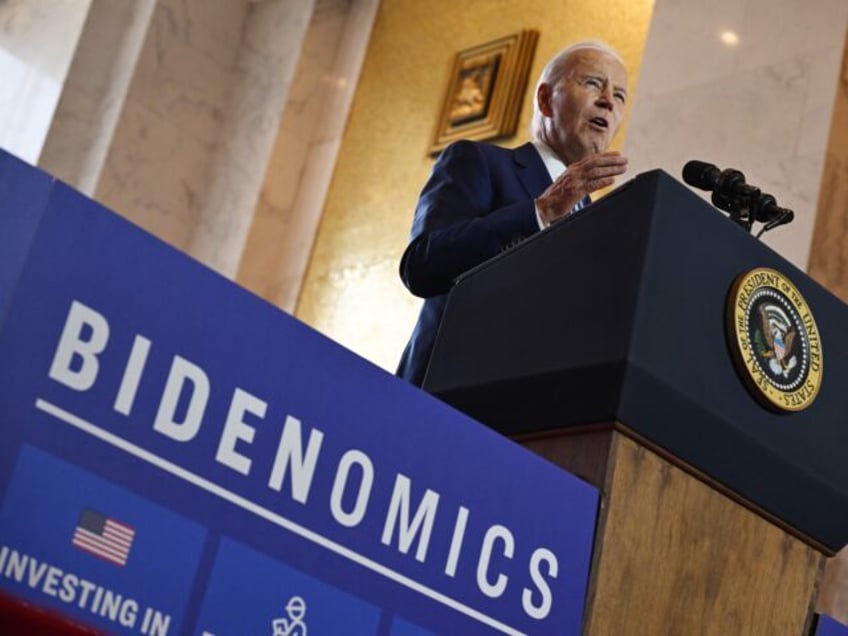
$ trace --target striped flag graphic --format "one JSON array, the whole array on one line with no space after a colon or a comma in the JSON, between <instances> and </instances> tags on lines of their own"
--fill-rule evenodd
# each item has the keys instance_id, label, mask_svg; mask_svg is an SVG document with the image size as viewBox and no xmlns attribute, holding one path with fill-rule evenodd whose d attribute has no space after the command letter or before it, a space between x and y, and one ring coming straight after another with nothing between
<instances>
[{"instance_id":1,"label":"striped flag graphic","mask_svg":"<svg viewBox=\"0 0 848 636\"><path fill-rule=\"evenodd\" d=\"M123 567L127 561L135 534L135 530L126 524L89 509L84 509L74 533L72 544L82 550Z\"/></svg>"}]
</instances>

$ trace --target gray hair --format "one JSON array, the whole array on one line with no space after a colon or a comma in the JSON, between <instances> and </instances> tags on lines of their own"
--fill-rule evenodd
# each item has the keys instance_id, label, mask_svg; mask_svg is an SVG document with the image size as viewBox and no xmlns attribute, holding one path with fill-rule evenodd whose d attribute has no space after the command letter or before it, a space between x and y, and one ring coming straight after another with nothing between
<instances>
[{"instance_id":1,"label":"gray hair","mask_svg":"<svg viewBox=\"0 0 848 636\"><path fill-rule=\"evenodd\" d=\"M586 40L569 45L551 58L540 74L533 93L533 113L530 125L530 133L533 139L538 139L543 117L539 109L538 100L538 89L543 84L554 85L562 78L566 70L568 59L574 52L587 49L600 51L609 55L616 59L624 66L624 61L618 52L608 44L599 40Z\"/></svg>"}]
</instances>

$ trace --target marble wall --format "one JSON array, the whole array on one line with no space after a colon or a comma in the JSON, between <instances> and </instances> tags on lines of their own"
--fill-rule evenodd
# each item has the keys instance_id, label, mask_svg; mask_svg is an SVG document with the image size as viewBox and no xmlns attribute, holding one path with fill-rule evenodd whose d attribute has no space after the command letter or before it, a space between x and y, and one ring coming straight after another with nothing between
<instances>
[{"instance_id":1,"label":"marble wall","mask_svg":"<svg viewBox=\"0 0 848 636\"><path fill-rule=\"evenodd\" d=\"M33 164L37 162L41 154L81 31L92 0L42 0L37 3L25 0L7 0L0 3L0 100L0 147Z\"/></svg>"},{"instance_id":2,"label":"marble wall","mask_svg":"<svg viewBox=\"0 0 848 636\"><path fill-rule=\"evenodd\" d=\"M680 0L657 0L642 64L642 73L635 96L630 129L625 147L633 173L660 167L678 178L687 160L702 159L723 168L739 168L750 182L775 196L780 205L796 210L795 222L763 236L766 243L802 269L806 269L848 15L848 3L843 0L716 0L707 4Z\"/></svg>"}]
</instances>

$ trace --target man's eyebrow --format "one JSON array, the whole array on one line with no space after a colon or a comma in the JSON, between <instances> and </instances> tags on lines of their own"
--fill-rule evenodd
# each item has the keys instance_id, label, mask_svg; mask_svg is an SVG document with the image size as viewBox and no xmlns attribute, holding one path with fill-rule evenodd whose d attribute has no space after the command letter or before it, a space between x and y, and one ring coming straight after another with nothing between
<instances>
[{"instance_id":1,"label":"man's eyebrow","mask_svg":"<svg viewBox=\"0 0 848 636\"><path fill-rule=\"evenodd\" d=\"M611 83L610 78L603 74L592 72L587 72L581 75L581 79L596 79L602 81L606 83ZM613 89L627 93L627 89L626 86L618 85L613 85Z\"/></svg>"},{"instance_id":2,"label":"man's eyebrow","mask_svg":"<svg viewBox=\"0 0 848 636\"><path fill-rule=\"evenodd\" d=\"M619 92L623 92L621 93L627 94L627 87L625 83L625 85L621 85L613 84L611 80L608 80L611 85L612 83L613 90Z\"/></svg>"}]
</instances>

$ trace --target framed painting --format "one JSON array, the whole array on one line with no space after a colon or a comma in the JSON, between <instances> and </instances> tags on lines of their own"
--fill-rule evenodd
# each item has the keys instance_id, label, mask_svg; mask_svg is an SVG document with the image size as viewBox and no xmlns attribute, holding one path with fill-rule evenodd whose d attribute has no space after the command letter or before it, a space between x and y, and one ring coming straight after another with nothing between
<instances>
[{"instance_id":1,"label":"framed painting","mask_svg":"<svg viewBox=\"0 0 848 636\"><path fill-rule=\"evenodd\" d=\"M457 53L451 70L447 89L440 115L430 148L430 154L435 155L451 142L459 139L486 140L513 135L516 130L529 72L538 38L538 32L534 30L524 30L517 33L483 44L466 49Z\"/></svg>"}]
</instances>

